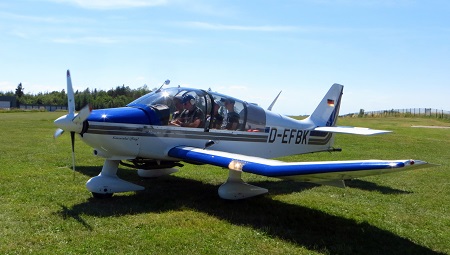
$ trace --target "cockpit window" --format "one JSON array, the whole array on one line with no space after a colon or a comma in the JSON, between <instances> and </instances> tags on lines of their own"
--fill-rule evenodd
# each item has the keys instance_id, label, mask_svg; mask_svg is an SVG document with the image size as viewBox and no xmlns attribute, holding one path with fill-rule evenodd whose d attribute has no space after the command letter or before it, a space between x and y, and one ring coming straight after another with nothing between
<instances>
[{"instance_id":1,"label":"cockpit window","mask_svg":"<svg viewBox=\"0 0 450 255\"><path fill-rule=\"evenodd\" d=\"M252 104L248 104L247 107L247 111L248 115L247 120L245 127L245 130L252 132L265 132L266 122L266 115L264 110L260 107L256 105Z\"/></svg>"},{"instance_id":2,"label":"cockpit window","mask_svg":"<svg viewBox=\"0 0 450 255\"><path fill-rule=\"evenodd\" d=\"M210 104L209 96L204 91L200 90L184 88L169 88L155 91L137 99L126 106L133 107L138 107L148 112L151 111L156 112L157 116L164 114L162 125L170 125L203 128L206 122L205 114L206 110ZM188 125L188 122L194 122L195 119L200 119L200 121L195 121L199 125ZM179 118L179 123L172 122L177 118ZM164 107L164 112L158 111Z\"/></svg>"},{"instance_id":3,"label":"cockpit window","mask_svg":"<svg viewBox=\"0 0 450 255\"><path fill-rule=\"evenodd\" d=\"M156 118L160 118L159 125L172 125L176 126L205 128L205 130L212 130L216 129L245 131L254 132L264 132L266 122L266 118L264 110L257 106L229 96L214 92L187 88L169 88L156 91L139 98L127 105L130 107L138 107L148 112L153 112ZM192 126L187 124L195 121L199 115L202 121L199 125ZM186 113L187 108L191 109L190 114ZM194 110L196 106L199 110ZM195 106L190 108L191 104Z\"/></svg>"},{"instance_id":4,"label":"cockpit window","mask_svg":"<svg viewBox=\"0 0 450 255\"><path fill-rule=\"evenodd\" d=\"M217 109L214 109L211 128L216 129L239 130L244 130L247 116L246 109L246 104L242 101L235 98L214 92L210 92L214 102L213 106Z\"/></svg>"}]
</instances>

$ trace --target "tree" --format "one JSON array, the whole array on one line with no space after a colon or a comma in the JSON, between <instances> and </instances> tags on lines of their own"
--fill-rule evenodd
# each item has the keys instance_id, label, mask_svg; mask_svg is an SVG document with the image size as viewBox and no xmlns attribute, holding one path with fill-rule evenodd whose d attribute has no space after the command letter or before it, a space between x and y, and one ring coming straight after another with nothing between
<instances>
[{"instance_id":1,"label":"tree","mask_svg":"<svg viewBox=\"0 0 450 255\"><path fill-rule=\"evenodd\" d=\"M123 86L118 86L107 91L94 89L90 91L89 87L82 91L76 90L74 94L75 100L75 108L77 111L89 103L95 109L117 107L124 106L137 98L150 92L147 85L141 87L136 89L132 89L128 86L122 85ZM48 92L44 93L40 92L36 94L25 94L22 84L18 84L15 95L13 91L9 92L11 96L16 96L17 98L18 107L22 104L29 104L34 105L38 104L43 105L67 105L67 95L65 90ZM0 95L4 95L6 94L0 91Z\"/></svg>"},{"instance_id":2,"label":"tree","mask_svg":"<svg viewBox=\"0 0 450 255\"><path fill-rule=\"evenodd\" d=\"M21 82L20 84L19 82L19 84L16 89L15 91L16 99L17 97L16 103L16 107L19 107L20 106L20 102L22 97L24 94L24 89Z\"/></svg>"},{"instance_id":3,"label":"tree","mask_svg":"<svg viewBox=\"0 0 450 255\"><path fill-rule=\"evenodd\" d=\"M24 94L24 88L22 87L22 83L19 83L19 84L16 89L15 92L16 97L21 98Z\"/></svg>"},{"instance_id":4,"label":"tree","mask_svg":"<svg viewBox=\"0 0 450 255\"><path fill-rule=\"evenodd\" d=\"M360 109L358 116L359 117L364 117L365 113L364 109Z\"/></svg>"}]
</instances>

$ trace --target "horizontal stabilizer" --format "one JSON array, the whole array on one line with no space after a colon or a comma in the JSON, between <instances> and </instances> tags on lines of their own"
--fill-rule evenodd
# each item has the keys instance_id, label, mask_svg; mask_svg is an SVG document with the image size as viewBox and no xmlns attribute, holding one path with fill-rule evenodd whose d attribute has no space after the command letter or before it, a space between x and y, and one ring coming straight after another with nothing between
<instances>
[{"instance_id":1,"label":"horizontal stabilizer","mask_svg":"<svg viewBox=\"0 0 450 255\"><path fill-rule=\"evenodd\" d=\"M367 128L354 127L334 126L325 126L323 127L317 127L313 130L318 131L319 131L335 133L352 134L363 135L372 135L383 134L393 132L391 131L382 130L378 130Z\"/></svg>"}]
</instances>

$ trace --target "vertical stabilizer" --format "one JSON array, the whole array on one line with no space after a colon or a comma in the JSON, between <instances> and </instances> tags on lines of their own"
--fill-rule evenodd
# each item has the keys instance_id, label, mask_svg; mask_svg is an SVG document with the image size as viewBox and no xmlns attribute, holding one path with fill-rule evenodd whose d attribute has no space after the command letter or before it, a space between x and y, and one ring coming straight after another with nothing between
<instances>
[{"instance_id":1,"label":"vertical stabilizer","mask_svg":"<svg viewBox=\"0 0 450 255\"><path fill-rule=\"evenodd\" d=\"M343 85L337 84L335 82L332 86L314 111L309 118L316 126L334 126L336 122L339 112L340 105L343 92Z\"/></svg>"}]
</instances>

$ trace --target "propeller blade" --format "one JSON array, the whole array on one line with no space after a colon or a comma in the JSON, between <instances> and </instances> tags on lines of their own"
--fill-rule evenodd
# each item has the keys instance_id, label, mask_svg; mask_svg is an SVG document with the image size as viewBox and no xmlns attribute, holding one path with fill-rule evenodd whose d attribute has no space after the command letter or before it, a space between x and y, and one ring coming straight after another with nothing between
<instances>
[{"instance_id":1,"label":"propeller blade","mask_svg":"<svg viewBox=\"0 0 450 255\"><path fill-rule=\"evenodd\" d=\"M72 165L74 176L75 179L75 153L74 149L75 141L75 132L70 132L71 137L72 153Z\"/></svg>"},{"instance_id":2,"label":"propeller blade","mask_svg":"<svg viewBox=\"0 0 450 255\"><path fill-rule=\"evenodd\" d=\"M92 110L92 108L90 104L89 104L85 106L79 111L79 112L72 120L74 123L79 124L85 121L89 116Z\"/></svg>"},{"instance_id":3,"label":"propeller blade","mask_svg":"<svg viewBox=\"0 0 450 255\"><path fill-rule=\"evenodd\" d=\"M64 133L64 130L59 128L59 129L56 130L53 136L54 139L58 138L60 136Z\"/></svg>"},{"instance_id":4,"label":"propeller blade","mask_svg":"<svg viewBox=\"0 0 450 255\"><path fill-rule=\"evenodd\" d=\"M89 116L92 110L91 106L89 104L82 108L79 113L75 114L75 100L73 90L72 83L69 70L67 70L67 86L68 108L68 114L59 118L54 121L55 125L60 129L67 131L79 133L83 132L83 127L84 127L83 123ZM62 134L61 131L57 131L54 136L57 137Z\"/></svg>"},{"instance_id":5,"label":"propeller blade","mask_svg":"<svg viewBox=\"0 0 450 255\"><path fill-rule=\"evenodd\" d=\"M68 115L73 115L75 111L75 102L73 89L70 72L71 71L67 70L67 88L68 106Z\"/></svg>"}]
</instances>

